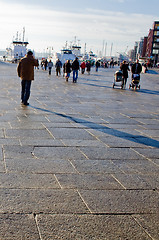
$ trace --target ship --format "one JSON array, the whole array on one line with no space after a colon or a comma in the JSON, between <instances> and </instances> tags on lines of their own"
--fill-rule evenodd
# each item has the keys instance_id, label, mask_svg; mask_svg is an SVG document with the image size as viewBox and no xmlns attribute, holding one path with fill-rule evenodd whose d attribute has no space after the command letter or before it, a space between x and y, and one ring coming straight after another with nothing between
<instances>
[{"instance_id":1,"label":"ship","mask_svg":"<svg viewBox=\"0 0 159 240\"><path fill-rule=\"evenodd\" d=\"M72 63L77 56L79 59L82 58L81 49L81 47L79 43L79 41L77 45L76 38L75 36L75 39L73 43L71 42L69 46L68 47L68 43L66 40L65 46L61 49L61 53L55 53L55 57L56 61L58 58L62 63L63 64L68 60L70 60Z\"/></svg>"},{"instance_id":2,"label":"ship","mask_svg":"<svg viewBox=\"0 0 159 240\"><path fill-rule=\"evenodd\" d=\"M18 31L15 38L13 36L13 40L11 44L11 47L7 48L6 47L6 51L7 57L6 55L6 60L13 62L13 63L18 61L22 58L27 54L27 45L30 43L27 41L25 41L25 28L23 28L23 36L21 40L21 33L20 35Z\"/></svg>"}]
</instances>

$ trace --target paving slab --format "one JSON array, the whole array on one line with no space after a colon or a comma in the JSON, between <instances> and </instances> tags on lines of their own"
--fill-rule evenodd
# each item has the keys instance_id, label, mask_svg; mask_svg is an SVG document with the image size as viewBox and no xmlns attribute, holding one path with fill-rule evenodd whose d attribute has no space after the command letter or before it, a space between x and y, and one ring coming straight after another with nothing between
<instances>
[{"instance_id":1,"label":"paving slab","mask_svg":"<svg viewBox=\"0 0 159 240\"><path fill-rule=\"evenodd\" d=\"M5 161L2 165L2 170L5 168L7 172L26 173L26 174L33 173L45 174L64 173L76 173L77 171L71 162L67 160L61 159L56 159L56 160L41 158L40 159L34 158L27 158L23 157L25 158L5 159Z\"/></svg>"},{"instance_id":2,"label":"paving slab","mask_svg":"<svg viewBox=\"0 0 159 240\"><path fill-rule=\"evenodd\" d=\"M117 239L148 240L152 239L136 221L130 216L118 216L88 215L90 214L84 215L59 215L37 215L37 220L41 235L43 240L52 239L68 239L72 240L76 239L83 240L81 239L90 240L103 240L107 239L112 240Z\"/></svg>"},{"instance_id":3,"label":"paving slab","mask_svg":"<svg viewBox=\"0 0 159 240\"><path fill-rule=\"evenodd\" d=\"M12 240L15 239L19 240L21 239L36 240L40 240L39 232L38 232L34 217L32 214L0 214L0 239Z\"/></svg>"},{"instance_id":4,"label":"paving slab","mask_svg":"<svg viewBox=\"0 0 159 240\"><path fill-rule=\"evenodd\" d=\"M125 213L128 214L141 214L143 213L148 214L153 213L155 214L158 210L158 194L156 191L150 190L141 190L143 191L137 190L93 190L80 190L80 193L82 197L86 203L92 213L101 214L105 213L110 214L121 214Z\"/></svg>"},{"instance_id":5,"label":"paving slab","mask_svg":"<svg viewBox=\"0 0 159 240\"><path fill-rule=\"evenodd\" d=\"M20 174L20 172L18 172L18 174L14 171L15 172L0 173L0 188L19 189L56 189L61 188L57 180L56 179L54 174L36 174L26 173Z\"/></svg>"},{"instance_id":6,"label":"paving slab","mask_svg":"<svg viewBox=\"0 0 159 240\"><path fill-rule=\"evenodd\" d=\"M90 190L97 189L124 189L120 182L118 181L110 174L105 175L101 174L55 174L58 181L61 187L65 189L92 189Z\"/></svg>"},{"instance_id":7,"label":"paving slab","mask_svg":"<svg viewBox=\"0 0 159 240\"><path fill-rule=\"evenodd\" d=\"M124 148L126 149L120 148L114 148L104 147L106 148L100 147L90 147L84 148L86 147L80 147L80 149L88 158L89 159L111 160L116 159L120 159L124 160L129 159L144 159L144 156L139 155L137 152L133 151L133 149L129 148Z\"/></svg>"},{"instance_id":8,"label":"paving slab","mask_svg":"<svg viewBox=\"0 0 159 240\"><path fill-rule=\"evenodd\" d=\"M98 174L102 174L121 173L122 171L119 167L110 160L101 160L88 159L84 160L71 160L71 162L74 167L77 171L77 172L82 173L88 174L91 173Z\"/></svg>"},{"instance_id":9,"label":"paving slab","mask_svg":"<svg viewBox=\"0 0 159 240\"><path fill-rule=\"evenodd\" d=\"M26 214L33 213L43 213L47 214L54 213L62 213L60 214L69 213L87 213L91 212L89 210L79 195L77 191L69 189L70 190L54 189L9 189L4 188L3 190L1 187L0 192L0 198L1 206L0 213L28 213Z\"/></svg>"},{"instance_id":10,"label":"paving slab","mask_svg":"<svg viewBox=\"0 0 159 240\"><path fill-rule=\"evenodd\" d=\"M50 158L55 160L58 159L64 159L62 160L69 159L86 159L86 156L76 147L47 147L43 146L45 147L35 147L33 153L35 157L40 158Z\"/></svg>"},{"instance_id":11,"label":"paving slab","mask_svg":"<svg viewBox=\"0 0 159 240\"><path fill-rule=\"evenodd\" d=\"M136 173L117 173L113 174L113 177L126 189L132 190L130 189L148 189L150 190L159 189L159 175L152 171L152 173L148 172L146 174Z\"/></svg>"},{"instance_id":12,"label":"paving slab","mask_svg":"<svg viewBox=\"0 0 159 240\"><path fill-rule=\"evenodd\" d=\"M158 174L159 172L159 167L151 161L150 161L146 159L144 160L112 160L113 163L122 171L126 173L135 173L148 174L146 173L153 174Z\"/></svg>"}]
</instances>

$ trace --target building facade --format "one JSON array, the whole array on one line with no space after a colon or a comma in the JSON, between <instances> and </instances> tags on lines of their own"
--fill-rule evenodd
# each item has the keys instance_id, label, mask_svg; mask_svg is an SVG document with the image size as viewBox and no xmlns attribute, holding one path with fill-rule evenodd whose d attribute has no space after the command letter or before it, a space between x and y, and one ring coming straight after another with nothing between
<instances>
[{"instance_id":1,"label":"building facade","mask_svg":"<svg viewBox=\"0 0 159 240\"><path fill-rule=\"evenodd\" d=\"M148 38L147 41L146 56L150 58L153 58L154 59L154 63L157 63L159 60L159 21L155 21L153 25L153 28L149 30Z\"/></svg>"}]
</instances>

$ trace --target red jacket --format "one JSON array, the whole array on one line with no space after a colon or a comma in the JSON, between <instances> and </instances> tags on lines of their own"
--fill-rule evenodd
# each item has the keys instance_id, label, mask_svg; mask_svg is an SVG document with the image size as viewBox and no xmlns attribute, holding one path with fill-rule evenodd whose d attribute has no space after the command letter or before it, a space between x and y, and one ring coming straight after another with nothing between
<instances>
[{"instance_id":1,"label":"red jacket","mask_svg":"<svg viewBox=\"0 0 159 240\"><path fill-rule=\"evenodd\" d=\"M86 66L85 62L82 62L80 66L83 70L84 68L85 70Z\"/></svg>"}]
</instances>

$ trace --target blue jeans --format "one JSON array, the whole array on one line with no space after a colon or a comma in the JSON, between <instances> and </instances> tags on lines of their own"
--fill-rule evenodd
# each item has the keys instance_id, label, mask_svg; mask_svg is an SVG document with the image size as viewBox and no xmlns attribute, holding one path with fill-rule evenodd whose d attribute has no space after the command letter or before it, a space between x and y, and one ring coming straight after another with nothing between
<instances>
[{"instance_id":1,"label":"blue jeans","mask_svg":"<svg viewBox=\"0 0 159 240\"><path fill-rule=\"evenodd\" d=\"M32 81L26 80L22 80L21 83L22 90L21 93L21 99L23 103L27 103L28 100L30 96L30 92L31 84Z\"/></svg>"},{"instance_id":2,"label":"blue jeans","mask_svg":"<svg viewBox=\"0 0 159 240\"><path fill-rule=\"evenodd\" d=\"M78 70L73 70L73 81L77 81L78 75Z\"/></svg>"}]
</instances>

